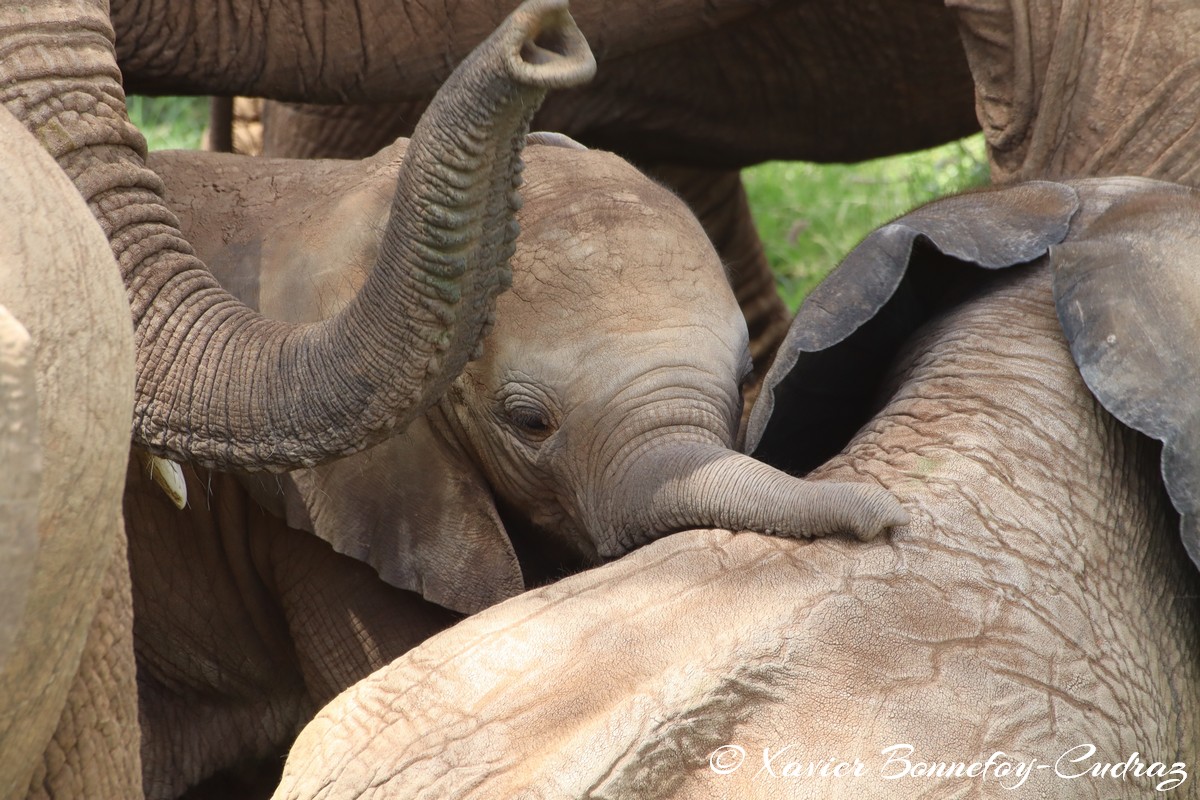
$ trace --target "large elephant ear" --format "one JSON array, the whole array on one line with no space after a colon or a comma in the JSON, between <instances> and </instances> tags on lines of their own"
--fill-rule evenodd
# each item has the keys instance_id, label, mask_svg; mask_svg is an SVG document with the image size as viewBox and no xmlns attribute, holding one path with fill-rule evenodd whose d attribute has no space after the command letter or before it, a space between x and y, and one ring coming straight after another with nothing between
<instances>
[{"instance_id":1,"label":"large elephant ear","mask_svg":"<svg viewBox=\"0 0 1200 800\"><path fill-rule=\"evenodd\" d=\"M1066 237L1079 202L1075 191L1065 184L1030 181L1013 186L963 194L934 201L872 232L803 302L770 369L747 426L745 450L786 469L804 473L834 455L873 412L874 395L886 367L910 332L969 289L979 273L964 266L991 270L1032 262Z\"/></svg>"},{"instance_id":2,"label":"large elephant ear","mask_svg":"<svg viewBox=\"0 0 1200 800\"><path fill-rule=\"evenodd\" d=\"M1106 201L1106 207L1067 243L1052 248L1050 258L1054 268L1053 289L1058 316L1083 379L1104 408L1126 425L1164 443L1161 468L1168 494L1181 516L1181 536L1190 558L1200 568L1200 528L1196 519L1200 504L1200 193L1170 183L1120 180L1126 191ZM1080 184L1081 195L1093 187L1108 194L1117 180Z\"/></svg>"},{"instance_id":3,"label":"large elephant ear","mask_svg":"<svg viewBox=\"0 0 1200 800\"><path fill-rule=\"evenodd\" d=\"M425 418L420 418L400 434L372 448L318 467L293 471L282 477L257 477L255 494L265 506L283 514L289 526L317 534L337 551L369 564L390 585L420 593L426 600L469 615L524 591L524 581L518 561L494 504L489 486L471 462L436 434ZM279 490L282 486L283 509L279 507ZM275 494L274 499L262 496L268 490Z\"/></svg>"}]
</instances>

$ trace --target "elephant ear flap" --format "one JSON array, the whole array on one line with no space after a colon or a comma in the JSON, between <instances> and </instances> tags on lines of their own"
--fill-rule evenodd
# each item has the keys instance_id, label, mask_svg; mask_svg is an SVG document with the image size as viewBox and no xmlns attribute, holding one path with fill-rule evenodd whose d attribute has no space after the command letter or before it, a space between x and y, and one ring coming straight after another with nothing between
<instances>
[{"instance_id":1,"label":"elephant ear flap","mask_svg":"<svg viewBox=\"0 0 1200 800\"><path fill-rule=\"evenodd\" d=\"M1079 202L1075 191L1067 185L1049 182L1030 182L943 198L919 208L869 234L803 302L768 373L746 429L745 450L791 469L811 468L837 452L869 414L865 404L902 341L923 322L955 298L954 291L970 280L970 266L991 270L1032 262L1066 237ZM772 448L795 449L798 436L807 452L807 463L787 463L787 458L773 458ZM787 413L771 416L777 407ZM764 437L769 421L773 431Z\"/></svg>"},{"instance_id":2,"label":"elephant ear flap","mask_svg":"<svg viewBox=\"0 0 1200 800\"><path fill-rule=\"evenodd\" d=\"M1200 528L1197 521L1200 495L1200 195L1184 187L1148 181L1137 185L1112 202L1069 242L1053 248L1050 257L1054 270L1053 289L1058 316L1084 381L1105 409L1124 424L1164 444L1161 467L1166 489L1181 518L1181 538L1192 561L1200 569Z\"/></svg>"},{"instance_id":3,"label":"elephant ear flap","mask_svg":"<svg viewBox=\"0 0 1200 800\"><path fill-rule=\"evenodd\" d=\"M310 531L331 544L335 550L371 565L388 584L421 594L427 600L468 615L524 591L524 581L516 555L493 502L490 489L473 464L441 438L422 417L398 435L370 449L321 466L288 473L291 486L285 486L285 516L290 526Z\"/></svg>"}]
</instances>

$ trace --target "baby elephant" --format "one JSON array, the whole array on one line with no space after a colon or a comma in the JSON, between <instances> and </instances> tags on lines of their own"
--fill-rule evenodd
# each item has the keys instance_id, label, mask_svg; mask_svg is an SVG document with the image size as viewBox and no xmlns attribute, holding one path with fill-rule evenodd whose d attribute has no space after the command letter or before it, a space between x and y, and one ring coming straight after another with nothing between
<instances>
[{"instance_id":1,"label":"baby elephant","mask_svg":"<svg viewBox=\"0 0 1200 800\"><path fill-rule=\"evenodd\" d=\"M801 481L733 450L742 413L740 385L751 369L746 326L720 263L699 224L681 201L613 155L584 149L561 137L534 134L526 153L519 238L512 262L513 286L497 300L496 322L477 357L427 415L384 444L331 464L258 480L252 490L259 502L331 543L336 550L367 562L388 582L455 610L473 612L516 593L542 576L610 559L668 533L694 528L728 528L806 537L844 531L865 539L908 520L897 500L878 486ZM326 318L353 300L373 263L406 140L362 162L270 160L197 153L163 153L151 158L188 237L223 285L270 317L300 322ZM359 345L368 351L377 345L365 333Z\"/></svg>"}]
</instances>

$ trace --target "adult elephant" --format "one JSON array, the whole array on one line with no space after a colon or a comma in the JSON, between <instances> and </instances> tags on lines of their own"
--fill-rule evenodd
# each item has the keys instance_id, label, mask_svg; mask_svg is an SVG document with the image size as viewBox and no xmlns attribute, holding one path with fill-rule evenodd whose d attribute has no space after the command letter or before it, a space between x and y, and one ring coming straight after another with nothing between
<instances>
[{"instance_id":1,"label":"adult elephant","mask_svg":"<svg viewBox=\"0 0 1200 800\"><path fill-rule=\"evenodd\" d=\"M1138 178L1031 184L940 201L880 230L865 241L803 307L768 381L771 402L758 405L750 429L783 465L801 469L839 448L811 477L880 483L901 495L913 521L885 542L789 541L718 531L689 532L661 540L616 562L508 601L440 634L332 702L298 738L276 798L415 796L775 797L799 792L835 797L1020 796L1099 797L1175 789L1194 794L1193 757L1200 747L1200 581L1178 538L1179 521L1157 475L1161 448L1106 414L1082 381L1054 303L1055 290L1140 272L1143 286L1176 287L1195 262L1200 196L1180 187ZM1112 320L1072 339L1123 342L1129 332Z\"/></svg>"},{"instance_id":2,"label":"adult elephant","mask_svg":"<svg viewBox=\"0 0 1200 800\"><path fill-rule=\"evenodd\" d=\"M140 781L129 576L120 502L133 393L132 329L113 258L100 228L66 176L12 116L0 109L0 135L6 146L0 161L0 441L0 559L0 797L136 797Z\"/></svg>"},{"instance_id":3,"label":"adult elephant","mask_svg":"<svg viewBox=\"0 0 1200 800\"><path fill-rule=\"evenodd\" d=\"M194 254L162 200L162 181L144 165L145 142L127 120L107 6L102 0L74 0L61 4L7 5L0 9L0 46L7 55L0 71L0 100L46 147L83 194L109 238L126 285L137 350L137 379L133 434L135 442L160 454L209 465L261 469L308 465L359 450L404 427L440 395L470 357L491 321L495 295L508 283L507 257L512 253L520 151L530 115L549 88L570 86L589 79L596 63L561 0L530 0L468 58L434 101L415 135L413 155L399 179L379 259L360 297L335 319L298 327L265 320L222 290Z\"/></svg>"},{"instance_id":4,"label":"adult elephant","mask_svg":"<svg viewBox=\"0 0 1200 800\"><path fill-rule=\"evenodd\" d=\"M788 2L717 4L694 1L656 4L653 13L637 2L594 4L579 19L583 31L598 44L598 78L585 88L551 96L536 118L535 127L564 132L585 144L614 151L649 172L681 195L698 215L730 271L730 279L747 320L760 378L791 317L777 292L747 205L739 168L768 159L854 161L929 147L978 130L971 110L971 83L952 15L938 2L893 3L865 0L838 3ZM460 53L462 32L504 4L474 2L417 12L411 9L383 62L405 65L394 85L375 87L369 77L352 92L353 105L315 105L347 102L315 87L303 104L267 103L262 113L264 154L291 157L361 158L373 154L399 136L407 136L433 89L425 72L446 53ZM348 54L382 46L356 26L339 32Z\"/></svg>"},{"instance_id":5,"label":"adult elephant","mask_svg":"<svg viewBox=\"0 0 1200 800\"><path fill-rule=\"evenodd\" d=\"M1200 25L1200 8L1187 0L1086 0L1080 3L1051 0L994 3L983 0L948 0L947 6L955 12L976 87L977 113L987 141L994 182L1134 174L1194 186L1200 185L1200 167L1195 156L1200 146L1200 131L1192 123L1200 109L1200 94L1197 90L1200 60L1195 41Z\"/></svg>"}]
</instances>

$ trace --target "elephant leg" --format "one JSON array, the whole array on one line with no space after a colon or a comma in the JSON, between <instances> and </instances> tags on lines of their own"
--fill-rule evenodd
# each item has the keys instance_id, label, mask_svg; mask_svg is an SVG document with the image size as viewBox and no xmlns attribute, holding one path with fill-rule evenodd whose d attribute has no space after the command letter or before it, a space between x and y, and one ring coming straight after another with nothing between
<instances>
[{"instance_id":1,"label":"elephant leg","mask_svg":"<svg viewBox=\"0 0 1200 800\"><path fill-rule=\"evenodd\" d=\"M190 505L180 511L154 483L136 459L130 460L124 497L135 622L135 651L138 672L137 691L142 732L141 755L145 795L153 800L173 799L237 764L280 755L314 708L308 703L283 620L247 546L245 531L250 524L265 527L277 521L244 496L231 476L207 473L185 464L183 469Z\"/></svg>"},{"instance_id":2,"label":"elephant leg","mask_svg":"<svg viewBox=\"0 0 1200 800\"><path fill-rule=\"evenodd\" d=\"M428 105L428 99L382 105L342 105L336 106L268 101L253 101L239 97L235 109L235 152L276 157L358 159L369 157L401 137L411 137L415 126Z\"/></svg>"},{"instance_id":3,"label":"elephant leg","mask_svg":"<svg viewBox=\"0 0 1200 800\"><path fill-rule=\"evenodd\" d=\"M139 742L136 672L133 650L133 620L130 579L121 517L112 522L121 533L102 581L98 605L60 721L40 761L36 765L29 785L28 798L139 798L143 797Z\"/></svg>"},{"instance_id":4,"label":"elephant leg","mask_svg":"<svg viewBox=\"0 0 1200 800\"><path fill-rule=\"evenodd\" d=\"M664 164L649 168L647 172L679 194L696 214L725 264L730 282L747 322L750 338L750 350L754 365L754 380L748 391L757 394L757 388L789 326L791 315L777 290L774 276L767 263L764 248L754 224L739 171L708 169Z\"/></svg>"}]
</instances>

